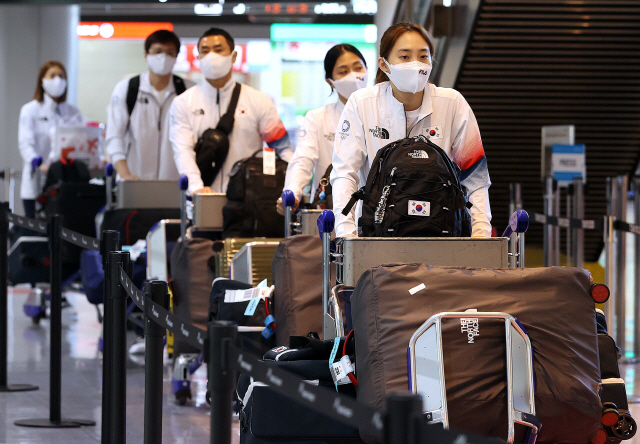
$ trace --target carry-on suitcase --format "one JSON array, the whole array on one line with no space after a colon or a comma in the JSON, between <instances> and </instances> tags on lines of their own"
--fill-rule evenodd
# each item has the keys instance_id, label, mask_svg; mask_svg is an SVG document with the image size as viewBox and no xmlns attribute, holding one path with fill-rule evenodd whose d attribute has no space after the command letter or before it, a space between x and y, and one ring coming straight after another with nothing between
<instances>
[{"instance_id":1,"label":"carry-on suitcase","mask_svg":"<svg viewBox=\"0 0 640 444\"><path fill-rule=\"evenodd\" d=\"M599 427L602 413L599 396L600 374L593 299L590 295L591 278L586 270L571 268L501 269L497 270L405 264L373 267L361 276L351 298L353 323L357 335L356 352L359 401L382 409L385 393L406 389L408 385L406 350L412 335L425 320L437 313L447 311L461 312L470 309L492 312L504 312L516 317L527 330L533 349L536 388L535 399L536 415L543 423L537 442L579 443L591 441ZM444 354L445 369L459 369L447 381L446 391L450 410L456 414L450 418L451 426L486 435L506 436L506 425L495 418L506 418L505 357L504 328L502 336L490 327L480 329L474 343L468 343L468 333L457 323L444 330L446 344L452 344ZM368 438L366 430L361 430L362 437ZM455 338L463 344L453 346Z\"/></svg>"}]
</instances>

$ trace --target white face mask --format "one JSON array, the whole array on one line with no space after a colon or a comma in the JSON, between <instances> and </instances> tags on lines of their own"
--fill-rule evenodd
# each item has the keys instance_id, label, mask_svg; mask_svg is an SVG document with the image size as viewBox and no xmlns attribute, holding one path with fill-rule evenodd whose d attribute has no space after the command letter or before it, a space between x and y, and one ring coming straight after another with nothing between
<instances>
[{"instance_id":1,"label":"white face mask","mask_svg":"<svg viewBox=\"0 0 640 444\"><path fill-rule=\"evenodd\" d=\"M338 94L347 99L349 98L351 94L359 89L366 87L367 85L368 76L366 72L352 72L337 80L329 79L330 84L334 87Z\"/></svg>"},{"instance_id":2,"label":"white face mask","mask_svg":"<svg viewBox=\"0 0 640 444\"><path fill-rule=\"evenodd\" d=\"M233 53L228 56L223 56L214 52L210 52L200 59L200 68L205 78L213 80L221 78L227 75L231 71L232 65L232 59Z\"/></svg>"},{"instance_id":3,"label":"white face mask","mask_svg":"<svg viewBox=\"0 0 640 444\"><path fill-rule=\"evenodd\" d=\"M426 85L432 68L431 65L416 61L393 65L384 60L391 73L386 73L389 79L396 87L400 91L414 94L424 89Z\"/></svg>"},{"instance_id":4,"label":"white face mask","mask_svg":"<svg viewBox=\"0 0 640 444\"><path fill-rule=\"evenodd\" d=\"M46 93L53 98L57 98L62 96L66 90L67 85L66 80L57 76L51 79L42 78L42 84L43 88Z\"/></svg>"},{"instance_id":5,"label":"white face mask","mask_svg":"<svg viewBox=\"0 0 640 444\"><path fill-rule=\"evenodd\" d=\"M154 73L158 75L167 75L171 72L176 61L176 58L169 55L165 53L159 53L157 54L148 54L146 57L147 64L150 70Z\"/></svg>"}]
</instances>

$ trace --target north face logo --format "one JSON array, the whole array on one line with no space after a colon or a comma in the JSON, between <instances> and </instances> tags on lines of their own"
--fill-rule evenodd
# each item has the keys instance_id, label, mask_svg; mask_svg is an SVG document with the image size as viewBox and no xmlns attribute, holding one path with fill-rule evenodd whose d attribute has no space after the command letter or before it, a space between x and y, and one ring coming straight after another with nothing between
<instances>
[{"instance_id":1,"label":"north face logo","mask_svg":"<svg viewBox=\"0 0 640 444\"><path fill-rule=\"evenodd\" d=\"M407 155L415 159L428 159L429 157L425 150L414 150L413 152L409 152Z\"/></svg>"},{"instance_id":2,"label":"north face logo","mask_svg":"<svg viewBox=\"0 0 640 444\"><path fill-rule=\"evenodd\" d=\"M375 137L382 139L389 139L389 133L387 129L376 126L375 128L369 129L369 130L373 135Z\"/></svg>"}]
</instances>

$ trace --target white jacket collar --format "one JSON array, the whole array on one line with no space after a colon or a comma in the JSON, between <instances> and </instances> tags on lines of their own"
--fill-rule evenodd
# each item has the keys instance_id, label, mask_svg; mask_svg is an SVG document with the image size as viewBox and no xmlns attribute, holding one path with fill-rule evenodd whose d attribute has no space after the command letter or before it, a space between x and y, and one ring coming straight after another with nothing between
<instances>
[{"instance_id":1,"label":"white jacket collar","mask_svg":"<svg viewBox=\"0 0 640 444\"><path fill-rule=\"evenodd\" d=\"M431 115L433 112L431 95L435 92L435 86L428 83L425 88L419 114L418 120L420 120L427 116ZM394 114L400 111L404 112L404 105L393 96L393 91L390 82L388 81L380 85L382 90L384 87L384 92L386 99L391 105L391 110Z\"/></svg>"},{"instance_id":2,"label":"white jacket collar","mask_svg":"<svg viewBox=\"0 0 640 444\"><path fill-rule=\"evenodd\" d=\"M219 90L215 88L205 79L200 83L204 92L216 98L218 91L222 94L225 95L231 91L235 86L236 83L233 77Z\"/></svg>"},{"instance_id":3,"label":"white jacket collar","mask_svg":"<svg viewBox=\"0 0 640 444\"><path fill-rule=\"evenodd\" d=\"M43 92L43 99L42 106L46 108L54 109L58 104L54 99L45 92L44 94Z\"/></svg>"},{"instance_id":4,"label":"white jacket collar","mask_svg":"<svg viewBox=\"0 0 640 444\"><path fill-rule=\"evenodd\" d=\"M155 89L150 82L150 75L149 70L147 70L140 75L140 85L139 90L148 93L154 93ZM166 88L167 92L173 92L175 89L173 82L173 78L171 78Z\"/></svg>"}]
</instances>

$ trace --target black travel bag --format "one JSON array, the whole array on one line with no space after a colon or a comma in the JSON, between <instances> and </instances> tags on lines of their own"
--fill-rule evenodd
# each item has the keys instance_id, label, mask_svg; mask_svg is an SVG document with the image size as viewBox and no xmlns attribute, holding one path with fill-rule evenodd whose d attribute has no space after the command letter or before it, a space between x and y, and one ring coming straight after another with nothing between
<instances>
[{"instance_id":1,"label":"black travel bag","mask_svg":"<svg viewBox=\"0 0 640 444\"><path fill-rule=\"evenodd\" d=\"M251 285L238 281L225 278L216 278L213 282L210 297L209 320L223 320L232 321L239 326L266 328L265 321L270 313L264 301L260 301L253 315L247 316L245 313L250 301L229 303L225 301L225 295L227 290L245 290L253 287ZM243 349L253 354L262 355L275 345L275 336L272 332L268 337L263 336L262 332L258 331L256 332L242 332L239 336L242 342ZM272 330L275 325L270 323ZM266 302L271 306L271 300Z\"/></svg>"},{"instance_id":2,"label":"black travel bag","mask_svg":"<svg viewBox=\"0 0 640 444\"><path fill-rule=\"evenodd\" d=\"M252 380L247 375L241 374L238 381L236 392L238 403L240 426L240 444L263 444L277 442L291 444L362 444L358 430L344 425L321 413L310 411L307 407L281 395L269 387ZM306 337L291 337L290 347L276 347L265 354L263 361L280 369L288 371L316 385L324 386L335 390L329 369L328 361L334 340L320 341L315 334L310 334ZM355 389L352 384L338 386L341 393L355 398ZM346 348L347 353L353 356L354 344L350 338ZM341 357L345 338L339 338L340 344L336 360Z\"/></svg>"},{"instance_id":3,"label":"black travel bag","mask_svg":"<svg viewBox=\"0 0 640 444\"><path fill-rule=\"evenodd\" d=\"M259 237L280 238L284 237L284 217L278 214L275 203L283 190L287 166L287 162L280 159L276 159L276 175L264 175L263 170L263 159L256 155L263 150L257 150L252 156L236 162L230 174L227 190L227 202L223 208L223 238Z\"/></svg>"}]
</instances>

